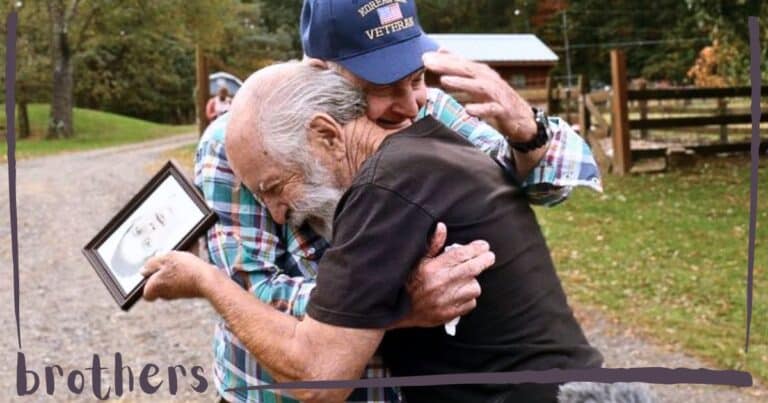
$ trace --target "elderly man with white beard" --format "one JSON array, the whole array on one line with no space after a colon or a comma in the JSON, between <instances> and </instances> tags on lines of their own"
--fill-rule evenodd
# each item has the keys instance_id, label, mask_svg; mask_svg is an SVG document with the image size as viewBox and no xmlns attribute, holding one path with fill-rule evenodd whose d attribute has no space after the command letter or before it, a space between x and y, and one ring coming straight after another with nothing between
<instances>
[{"instance_id":1,"label":"elderly man with white beard","mask_svg":"<svg viewBox=\"0 0 768 403\"><path fill-rule=\"evenodd\" d=\"M226 138L231 166L244 185L264 200L272 215L298 221L308 220L315 228L332 233L332 245L322 258L316 284L303 321L281 313L255 299L211 265L188 253L174 252L147 262L145 275L151 275L143 293L147 300L206 297L245 345L278 381L356 379L377 348L395 376L564 368L590 368L602 365L601 354L589 345L569 307L536 220L520 189L509 182L507 170L435 119L425 118L398 132L382 129L366 117L364 96L337 74L294 63L272 66L257 73L261 84L252 132ZM387 330L406 315L411 305L405 287L409 273L425 252L427 241L437 222L446 222L449 243L466 243L474 239L487 239L495 253L486 257L496 263L477 277L483 291L474 310L462 318L453 337L441 327ZM435 387L403 388L408 402L527 401L556 401L557 385L454 385ZM350 390L295 390L298 399L323 402L343 400Z\"/></svg>"}]
</instances>

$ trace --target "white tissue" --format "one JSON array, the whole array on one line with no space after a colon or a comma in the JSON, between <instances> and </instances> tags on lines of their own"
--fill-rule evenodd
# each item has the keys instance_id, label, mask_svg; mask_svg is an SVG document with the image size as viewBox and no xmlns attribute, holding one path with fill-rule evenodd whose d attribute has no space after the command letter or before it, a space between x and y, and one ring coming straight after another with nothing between
<instances>
[{"instance_id":1,"label":"white tissue","mask_svg":"<svg viewBox=\"0 0 768 403\"><path fill-rule=\"evenodd\" d=\"M461 317L457 317L444 324L444 327L447 334L451 336L455 336L456 332L456 327L460 321Z\"/></svg>"},{"instance_id":2,"label":"white tissue","mask_svg":"<svg viewBox=\"0 0 768 403\"><path fill-rule=\"evenodd\" d=\"M447 334L451 336L455 336L456 332L456 328L459 322L461 317L457 317L444 324L444 327ZM447 251L460 247L462 245L454 243L454 244L447 246L444 251Z\"/></svg>"}]
</instances>

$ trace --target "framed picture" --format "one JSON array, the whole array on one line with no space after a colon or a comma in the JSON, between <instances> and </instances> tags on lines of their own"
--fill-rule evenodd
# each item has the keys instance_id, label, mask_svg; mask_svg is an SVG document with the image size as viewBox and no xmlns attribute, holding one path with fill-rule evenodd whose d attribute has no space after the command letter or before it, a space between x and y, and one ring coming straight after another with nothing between
<instances>
[{"instance_id":1,"label":"framed picture","mask_svg":"<svg viewBox=\"0 0 768 403\"><path fill-rule=\"evenodd\" d=\"M141 297L145 280L139 272L147 260L153 256L175 250L186 250L216 221L216 215L207 205L197 190L181 172L178 166L169 160L161 169L109 222L83 249L84 254L122 310L127 310Z\"/></svg>"}]
</instances>

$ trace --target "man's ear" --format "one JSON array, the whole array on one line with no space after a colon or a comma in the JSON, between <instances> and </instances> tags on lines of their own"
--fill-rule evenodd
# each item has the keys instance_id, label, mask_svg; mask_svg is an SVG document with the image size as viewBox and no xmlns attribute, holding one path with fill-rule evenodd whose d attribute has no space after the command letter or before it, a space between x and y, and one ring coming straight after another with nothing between
<instances>
[{"instance_id":1,"label":"man's ear","mask_svg":"<svg viewBox=\"0 0 768 403\"><path fill-rule=\"evenodd\" d=\"M309 146L314 149L320 151L329 155L335 159L342 158L345 154L345 145L342 140L342 126L326 113L316 113L311 117L308 127L308 138Z\"/></svg>"},{"instance_id":2,"label":"man's ear","mask_svg":"<svg viewBox=\"0 0 768 403\"><path fill-rule=\"evenodd\" d=\"M302 59L302 63L303 63L310 66L319 68L324 69L328 69L328 66L326 62L320 59L310 57L305 54Z\"/></svg>"}]
</instances>

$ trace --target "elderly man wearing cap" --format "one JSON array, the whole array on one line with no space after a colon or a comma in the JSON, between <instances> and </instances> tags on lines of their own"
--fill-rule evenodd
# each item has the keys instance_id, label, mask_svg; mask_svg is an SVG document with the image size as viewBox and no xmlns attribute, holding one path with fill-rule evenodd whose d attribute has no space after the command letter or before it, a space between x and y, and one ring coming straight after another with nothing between
<instances>
[{"instance_id":1,"label":"elderly man wearing cap","mask_svg":"<svg viewBox=\"0 0 768 403\"><path fill-rule=\"evenodd\" d=\"M564 122L535 113L511 88L489 69L448 54L431 53L421 56L438 47L420 30L413 1L305 1L301 21L302 43L309 62L333 68L362 88L366 95L368 117L382 127L391 129L403 127L420 118L431 116L453 129L509 168L516 178L524 178L526 172L532 171L522 183L531 201L540 204L554 204L564 199L573 186L584 185L599 189L596 167L587 146ZM291 210L290 206L272 206L274 214L269 214L264 202L240 185L229 164L224 145L227 134L250 128L229 123L235 116L223 115L209 127L198 146L195 169L196 183L220 219L208 234L208 250L211 261L251 294L281 311L299 318L304 316L310 291L314 288L318 261L328 247L328 241L307 225L297 227L287 223ZM454 292L476 288L478 282L465 276L475 261L468 258L483 251L467 247L421 265L415 273L411 289L415 311L407 324L421 326L434 326L466 312L474 303L475 294ZM274 381L223 322L217 326L214 338L214 379L221 395L232 401L291 401L279 392L230 389ZM464 108L441 90L426 88L423 78L424 65L443 75L443 84L475 95L478 102ZM371 388L352 395L351 399L358 401L393 401L398 396L389 389ZM485 117L495 117L507 138L466 111ZM382 376L381 367L372 364L365 373L369 376Z\"/></svg>"}]
</instances>

